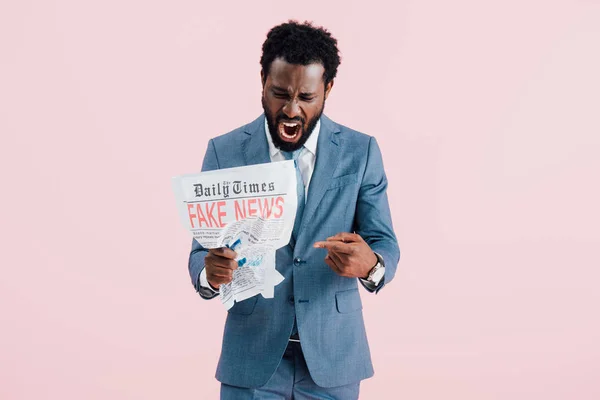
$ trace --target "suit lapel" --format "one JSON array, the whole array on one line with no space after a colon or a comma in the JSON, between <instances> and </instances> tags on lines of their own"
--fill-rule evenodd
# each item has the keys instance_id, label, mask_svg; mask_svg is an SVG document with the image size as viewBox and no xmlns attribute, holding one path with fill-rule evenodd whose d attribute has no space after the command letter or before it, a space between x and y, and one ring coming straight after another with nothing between
<instances>
[{"instance_id":1,"label":"suit lapel","mask_svg":"<svg viewBox=\"0 0 600 400\"><path fill-rule=\"evenodd\" d=\"M300 239L307 224L311 219L328 188L339 160L341 144L339 134L340 131L338 125L322 114L321 119L321 129L318 140L315 167L309 184L307 200L298 237Z\"/></svg>"},{"instance_id":2,"label":"suit lapel","mask_svg":"<svg viewBox=\"0 0 600 400\"><path fill-rule=\"evenodd\" d=\"M244 165L251 165L271 162L270 159L268 144L264 127L264 113L255 120L247 125L244 130L247 136L243 142L243 151L246 164Z\"/></svg>"}]
</instances>

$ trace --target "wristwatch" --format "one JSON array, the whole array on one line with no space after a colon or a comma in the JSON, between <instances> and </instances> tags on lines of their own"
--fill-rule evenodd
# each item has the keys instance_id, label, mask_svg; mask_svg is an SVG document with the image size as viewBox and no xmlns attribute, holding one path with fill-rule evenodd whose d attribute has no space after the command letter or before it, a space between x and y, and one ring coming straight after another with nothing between
<instances>
[{"instance_id":1,"label":"wristwatch","mask_svg":"<svg viewBox=\"0 0 600 400\"><path fill-rule=\"evenodd\" d=\"M367 277L366 280L376 286L379 284L385 273L385 267L381 258L376 252L375 254L377 258L377 262L373 268L372 268Z\"/></svg>"}]
</instances>

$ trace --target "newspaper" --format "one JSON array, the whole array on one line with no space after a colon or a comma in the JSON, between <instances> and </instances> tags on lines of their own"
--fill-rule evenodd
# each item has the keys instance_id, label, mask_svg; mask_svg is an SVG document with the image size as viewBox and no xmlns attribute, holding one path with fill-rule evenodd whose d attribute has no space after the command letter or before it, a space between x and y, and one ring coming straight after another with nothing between
<instances>
[{"instance_id":1,"label":"newspaper","mask_svg":"<svg viewBox=\"0 0 600 400\"><path fill-rule=\"evenodd\" d=\"M259 294L266 298L274 298L274 286L283 281L283 277L275 268L275 250L288 244L292 233L297 207L296 174L293 160L286 161L269 163L218 170L174 177L171 181L182 223L202 246L208 249L224 247L232 248L237 254L238 268L234 271L232 283L220 285L220 298L227 310L237 302Z\"/></svg>"}]
</instances>

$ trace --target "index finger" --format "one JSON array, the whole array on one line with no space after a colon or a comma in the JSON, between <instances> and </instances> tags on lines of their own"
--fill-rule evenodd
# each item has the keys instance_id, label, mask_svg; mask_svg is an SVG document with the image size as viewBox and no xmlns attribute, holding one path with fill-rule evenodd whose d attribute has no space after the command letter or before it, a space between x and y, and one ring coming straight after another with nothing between
<instances>
[{"instance_id":1,"label":"index finger","mask_svg":"<svg viewBox=\"0 0 600 400\"><path fill-rule=\"evenodd\" d=\"M226 247L223 247L219 248L209 249L209 252L218 256L219 256L230 259L234 259L237 257L237 253L233 250L229 248Z\"/></svg>"},{"instance_id":2,"label":"index finger","mask_svg":"<svg viewBox=\"0 0 600 400\"><path fill-rule=\"evenodd\" d=\"M352 248L350 244L345 243L338 241L319 241L314 243L313 247L318 248L324 248L328 250L333 251L337 253L348 254L352 254Z\"/></svg>"},{"instance_id":3,"label":"index finger","mask_svg":"<svg viewBox=\"0 0 600 400\"><path fill-rule=\"evenodd\" d=\"M328 237L326 241L332 241L351 242L355 242L359 241L359 235L353 233L345 232L341 232L333 236Z\"/></svg>"}]
</instances>

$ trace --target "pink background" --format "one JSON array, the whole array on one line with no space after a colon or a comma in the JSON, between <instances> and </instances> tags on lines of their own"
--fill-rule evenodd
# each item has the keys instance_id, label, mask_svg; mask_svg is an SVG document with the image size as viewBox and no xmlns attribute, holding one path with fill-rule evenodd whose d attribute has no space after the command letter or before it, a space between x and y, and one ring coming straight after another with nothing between
<instances>
[{"instance_id":1,"label":"pink background","mask_svg":"<svg viewBox=\"0 0 600 400\"><path fill-rule=\"evenodd\" d=\"M0 399L217 399L218 385L214 378L225 312L218 301L203 302L193 290L186 270L190 238L179 222L170 185L170 176L199 170L208 139L250 121L260 113L259 49L269 28L289 18L310 19L330 29L339 40L343 61L325 112L336 121L376 136L382 147L389 180L389 195L402 255L396 280L377 296L363 295L364 311L377 375L363 383L361 399L542 399L600 399L600 255L600 189L600 2L592 0L447 1L237 2L111 0L107 1L3 1L0 6L1 249L0 256Z\"/></svg>"}]
</instances>

